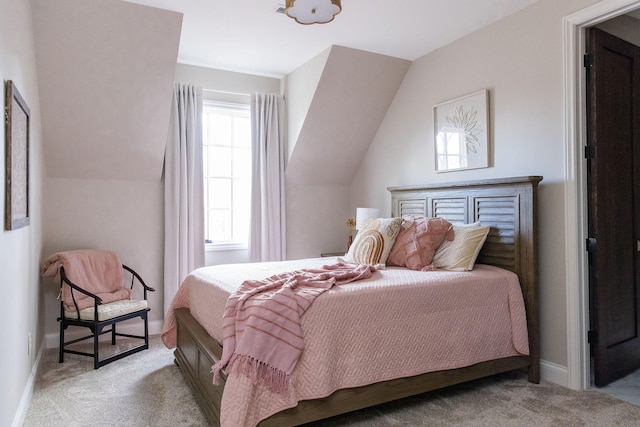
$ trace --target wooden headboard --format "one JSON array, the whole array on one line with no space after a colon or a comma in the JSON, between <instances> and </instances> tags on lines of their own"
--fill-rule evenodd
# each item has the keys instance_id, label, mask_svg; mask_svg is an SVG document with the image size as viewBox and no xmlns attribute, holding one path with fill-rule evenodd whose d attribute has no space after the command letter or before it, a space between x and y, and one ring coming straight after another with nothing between
<instances>
[{"instance_id":1,"label":"wooden headboard","mask_svg":"<svg viewBox=\"0 0 640 427\"><path fill-rule=\"evenodd\" d=\"M537 212L537 188L542 176L520 177L415 186L389 187L392 197L392 216L399 216L411 214L443 218L453 223L469 223L478 221L491 227L490 232L476 262L502 267L518 274L526 305L532 365L539 366L538 287L537 240L536 234Z\"/></svg>"}]
</instances>

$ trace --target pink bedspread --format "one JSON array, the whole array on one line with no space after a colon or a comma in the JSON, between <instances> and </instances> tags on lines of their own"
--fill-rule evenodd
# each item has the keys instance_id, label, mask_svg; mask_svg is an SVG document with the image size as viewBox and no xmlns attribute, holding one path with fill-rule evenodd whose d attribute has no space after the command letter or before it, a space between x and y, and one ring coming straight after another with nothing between
<instances>
[{"instance_id":1,"label":"pink bedspread","mask_svg":"<svg viewBox=\"0 0 640 427\"><path fill-rule=\"evenodd\" d=\"M224 427L254 426L261 420L275 413L297 405L297 401L326 397L336 390L434 371L458 368L493 359L528 354L528 344L524 304L517 276L511 272L491 266L477 265L473 272L420 272L397 267L378 271L369 279L335 287L319 296L301 319L305 348L292 375L288 394L275 393L243 376L229 374L222 399L221 422ZM278 272L318 267L331 262L326 258L270 263L215 266L195 270L182 284L167 315L163 336L164 344L171 348L175 346L175 328L172 310L179 307L189 307L192 314L214 338L222 342L222 315L227 298L244 280L268 277Z\"/></svg>"}]
</instances>

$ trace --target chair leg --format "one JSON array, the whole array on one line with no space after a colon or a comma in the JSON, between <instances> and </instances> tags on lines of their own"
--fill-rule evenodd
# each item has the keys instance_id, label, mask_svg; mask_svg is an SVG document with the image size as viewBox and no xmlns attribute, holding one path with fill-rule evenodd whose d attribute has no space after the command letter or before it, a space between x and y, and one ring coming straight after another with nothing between
<instances>
[{"instance_id":1,"label":"chair leg","mask_svg":"<svg viewBox=\"0 0 640 427\"><path fill-rule=\"evenodd\" d=\"M150 347L149 346L149 340L148 321L148 313L145 313L144 318L144 336L146 348Z\"/></svg>"},{"instance_id":2,"label":"chair leg","mask_svg":"<svg viewBox=\"0 0 640 427\"><path fill-rule=\"evenodd\" d=\"M111 325L111 344L114 345L116 344L116 323L115 323Z\"/></svg>"},{"instance_id":3,"label":"chair leg","mask_svg":"<svg viewBox=\"0 0 640 427\"><path fill-rule=\"evenodd\" d=\"M98 329L94 327L93 329L94 337L93 335L94 341L94 369L98 369L99 367L99 350L98 352L99 346L98 344L99 340L99 334L100 336Z\"/></svg>"},{"instance_id":4,"label":"chair leg","mask_svg":"<svg viewBox=\"0 0 640 427\"><path fill-rule=\"evenodd\" d=\"M59 363L63 363L64 361L64 325L62 321L59 321L60 325L59 342Z\"/></svg>"}]
</instances>

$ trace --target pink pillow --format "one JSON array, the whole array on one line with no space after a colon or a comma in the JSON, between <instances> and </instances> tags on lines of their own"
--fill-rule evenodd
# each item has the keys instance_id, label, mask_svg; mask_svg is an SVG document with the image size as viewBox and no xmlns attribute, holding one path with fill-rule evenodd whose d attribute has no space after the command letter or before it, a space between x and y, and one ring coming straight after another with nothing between
<instances>
[{"instance_id":1,"label":"pink pillow","mask_svg":"<svg viewBox=\"0 0 640 427\"><path fill-rule=\"evenodd\" d=\"M440 218L436 218L414 217L410 215L403 217L407 225L401 229L392 248L387 261L387 265L406 267L413 270L422 270L424 271L434 269L431 265L433 258L435 252L445 239L449 241L453 240L454 236L452 224L445 220Z\"/></svg>"}]
</instances>

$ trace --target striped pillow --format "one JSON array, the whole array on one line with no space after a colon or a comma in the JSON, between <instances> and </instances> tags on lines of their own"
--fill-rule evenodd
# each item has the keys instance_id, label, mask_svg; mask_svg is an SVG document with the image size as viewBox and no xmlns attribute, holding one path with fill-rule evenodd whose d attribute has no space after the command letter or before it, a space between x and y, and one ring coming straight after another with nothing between
<instances>
[{"instance_id":1,"label":"striped pillow","mask_svg":"<svg viewBox=\"0 0 640 427\"><path fill-rule=\"evenodd\" d=\"M344 259L346 262L369 265L374 265L385 264L387 259L396 239L402 223L402 218L374 218L365 220L357 234L356 237Z\"/></svg>"}]
</instances>

